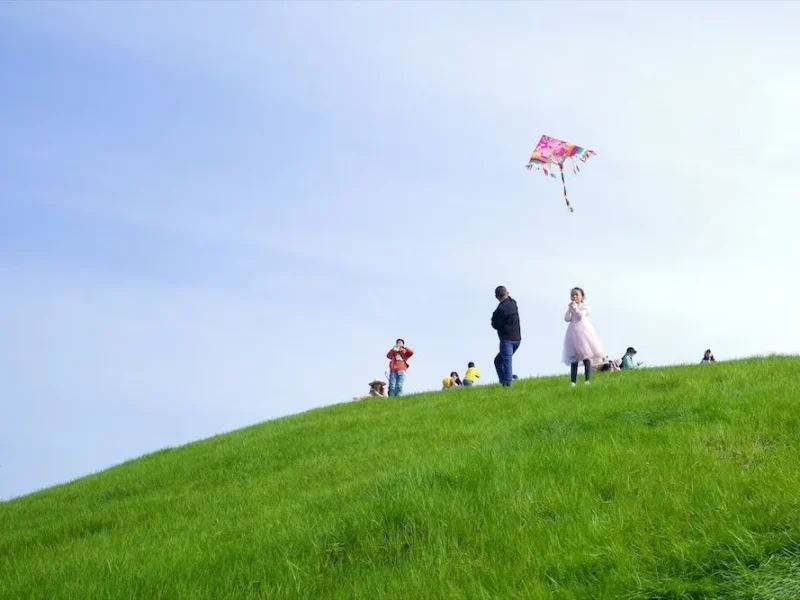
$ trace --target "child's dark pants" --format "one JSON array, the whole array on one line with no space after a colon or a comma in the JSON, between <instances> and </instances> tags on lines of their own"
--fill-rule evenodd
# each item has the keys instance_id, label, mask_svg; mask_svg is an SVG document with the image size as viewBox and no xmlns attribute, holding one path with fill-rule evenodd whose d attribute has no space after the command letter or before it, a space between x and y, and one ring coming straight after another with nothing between
<instances>
[{"instance_id":1,"label":"child's dark pants","mask_svg":"<svg viewBox=\"0 0 800 600\"><path fill-rule=\"evenodd\" d=\"M583 361L585 377L585 381L590 381L591 373L591 360L587 359ZM579 362L572 362L571 365L571 382L576 383L577 379Z\"/></svg>"}]
</instances>

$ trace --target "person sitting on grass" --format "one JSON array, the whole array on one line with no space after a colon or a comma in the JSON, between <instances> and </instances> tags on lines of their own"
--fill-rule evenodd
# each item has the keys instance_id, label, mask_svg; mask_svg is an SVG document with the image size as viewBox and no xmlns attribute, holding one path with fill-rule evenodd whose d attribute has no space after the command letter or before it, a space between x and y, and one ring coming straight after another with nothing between
<instances>
[{"instance_id":1,"label":"person sitting on grass","mask_svg":"<svg viewBox=\"0 0 800 600\"><path fill-rule=\"evenodd\" d=\"M704 354L703 358L701 362L706 363L715 362L715 359L713 354L710 349L707 349Z\"/></svg>"},{"instance_id":2,"label":"person sitting on grass","mask_svg":"<svg viewBox=\"0 0 800 600\"><path fill-rule=\"evenodd\" d=\"M621 369L631 369L640 367L643 363L634 361L634 357L638 352L632 347L628 347L625 354L622 359Z\"/></svg>"},{"instance_id":3,"label":"person sitting on grass","mask_svg":"<svg viewBox=\"0 0 800 600\"><path fill-rule=\"evenodd\" d=\"M362 396L358 396L353 398L355 400L365 399L373 397L377 397L386 398L387 396L385 386L386 386L386 382L380 379L375 379L368 384L370 388L368 394Z\"/></svg>"},{"instance_id":4,"label":"person sitting on grass","mask_svg":"<svg viewBox=\"0 0 800 600\"><path fill-rule=\"evenodd\" d=\"M480 378L480 374L476 367L474 362L469 362L467 371L465 373L463 380L463 386L473 386L475 382L475 379Z\"/></svg>"},{"instance_id":5,"label":"person sitting on grass","mask_svg":"<svg viewBox=\"0 0 800 600\"><path fill-rule=\"evenodd\" d=\"M596 365L595 370L600 371L615 371L620 370L621 361L616 359L611 360L607 354L600 362L600 363Z\"/></svg>"}]
</instances>

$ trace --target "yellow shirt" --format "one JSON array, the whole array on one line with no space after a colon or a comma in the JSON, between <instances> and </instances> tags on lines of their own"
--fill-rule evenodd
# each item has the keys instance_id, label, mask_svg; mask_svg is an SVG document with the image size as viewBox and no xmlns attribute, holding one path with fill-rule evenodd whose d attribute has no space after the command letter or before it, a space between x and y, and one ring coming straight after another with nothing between
<instances>
[{"instance_id":1,"label":"yellow shirt","mask_svg":"<svg viewBox=\"0 0 800 600\"><path fill-rule=\"evenodd\" d=\"M480 378L480 374L478 371L475 367L471 367L469 368L468 368L463 378L463 379L470 380L474 381L476 378Z\"/></svg>"}]
</instances>

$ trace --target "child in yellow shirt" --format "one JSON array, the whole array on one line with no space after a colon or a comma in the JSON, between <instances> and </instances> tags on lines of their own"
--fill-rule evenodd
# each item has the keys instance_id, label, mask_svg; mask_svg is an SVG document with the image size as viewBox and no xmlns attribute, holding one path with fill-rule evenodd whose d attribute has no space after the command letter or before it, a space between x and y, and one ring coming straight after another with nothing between
<instances>
[{"instance_id":1,"label":"child in yellow shirt","mask_svg":"<svg viewBox=\"0 0 800 600\"><path fill-rule=\"evenodd\" d=\"M467 371L466 371L462 381L464 386L470 386L474 385L475 379L480 377L480 373L476 368L474 362L469 362Z\"/></svg>"}]
</instances>

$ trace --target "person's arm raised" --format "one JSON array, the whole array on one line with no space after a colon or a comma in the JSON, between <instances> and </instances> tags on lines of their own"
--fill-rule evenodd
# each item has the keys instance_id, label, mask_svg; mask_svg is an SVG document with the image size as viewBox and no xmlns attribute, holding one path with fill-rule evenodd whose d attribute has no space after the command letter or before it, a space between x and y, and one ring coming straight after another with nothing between
<instances>
[{"instance_id":1,"label":"person's arm raised","mask_svg":"<svg viewBox=\"0 0 800 600\"><path fill-rule=\"evenodd\" d=\"M570 303L564 317L565 322L569 322L573 320L573 316L575 315L575 305L574 303Z\"/></svg>"},{"instance_id":2,"label":"person's arm raised","mask_svg":"<svg viewBox=\"0 0 800 600\"><path fill-rule=\"evenodd\" d=\"M578 321L582 320L587 317L590 313L590 309L588 305L582 303L575 306L574 315Z\"/></svg>"}]
</instances>

